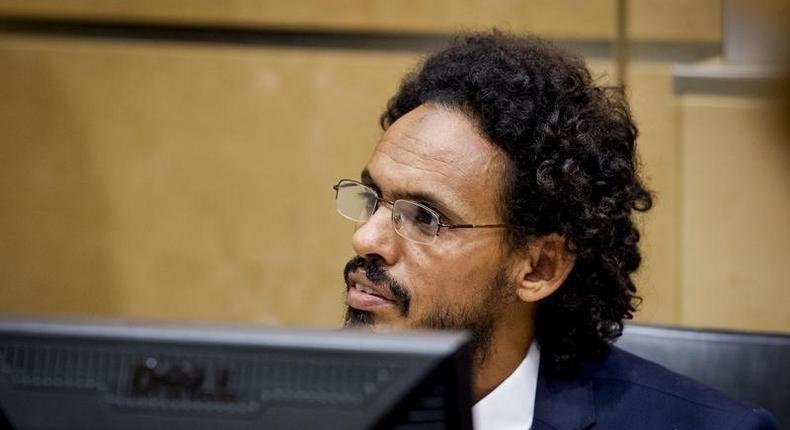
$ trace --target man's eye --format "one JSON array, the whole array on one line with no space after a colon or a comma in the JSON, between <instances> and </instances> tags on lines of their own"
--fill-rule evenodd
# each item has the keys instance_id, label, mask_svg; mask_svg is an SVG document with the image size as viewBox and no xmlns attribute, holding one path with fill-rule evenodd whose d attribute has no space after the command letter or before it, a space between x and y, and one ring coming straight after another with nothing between
<instances>
[{"instance_id":1,"label":"man's eye","mask_svg":"<svg viewBox=\"0 0 790 430\"><path fill-rule=\"evenodd\" d=\"M434 214L423 208L417 207L413 214L413 218L416 223L423 226L432 226L436 224L438 220Z\"/></svg>"},{"instance_id":2,"label":"man's eye","mask_svg":"<svg viewBox=\"0 0 790 430\"><path fill-rule=\"evenodd\" d=\"M366 200L366 208L371 210L375 208L377 201L376 197L370 196L369 194L364 196Z\"/></svg>"}]
</instances>

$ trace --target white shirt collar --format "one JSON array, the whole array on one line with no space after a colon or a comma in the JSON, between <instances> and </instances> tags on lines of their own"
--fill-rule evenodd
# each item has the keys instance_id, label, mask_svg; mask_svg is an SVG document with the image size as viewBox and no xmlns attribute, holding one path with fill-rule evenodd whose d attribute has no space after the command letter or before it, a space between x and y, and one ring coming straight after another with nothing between
<instances>
[{"instance_id":1,"label":"white shirt collar","mask_svg":"<svg viewBox=\"0 0 790 430\"><path fill-rule=\"evenodd\" d=\"M475 404L472 409L474 430L526 430L531 428L533 417L539 367L540 354L535 341L533 341L526 356L516 369L505 380L486 396Z\"/></svg>"}]
</instances>

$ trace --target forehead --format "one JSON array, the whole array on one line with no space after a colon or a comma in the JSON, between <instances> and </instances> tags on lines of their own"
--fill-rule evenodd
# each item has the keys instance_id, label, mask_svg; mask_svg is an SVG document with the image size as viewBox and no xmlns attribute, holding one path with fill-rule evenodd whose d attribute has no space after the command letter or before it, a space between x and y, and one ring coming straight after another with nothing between
<instances>
[{"instance_id":1,"label":"forehead","mask_svg":"<svg viewBox=\"0 0 790 430\"><path fill-rule=\"evenodd\" d=\"M492 216L496 216L496 202L505 156L501 151L479 133L474 124L463 113L436 105L422 105L403 116L385 132L375 150L367 168L372 178L385 194L429 193L436 196L462 216L473 216L475 222L490 221Z\"/></svg>"}]
</instances>

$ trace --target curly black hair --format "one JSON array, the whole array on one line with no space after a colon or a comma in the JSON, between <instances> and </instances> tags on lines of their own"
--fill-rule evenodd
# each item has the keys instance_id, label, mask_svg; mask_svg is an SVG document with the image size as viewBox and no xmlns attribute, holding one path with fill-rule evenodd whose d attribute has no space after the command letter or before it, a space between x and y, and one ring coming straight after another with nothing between
<instances>
[{"instance_id":1,"label":"curly black hair","mask_svg":"<svg viewBox=\"0 0 790 430\"><path fill-rule=\"evenodd\" d=\"M547 368L560 373L574 372L582 359L599 359L622 332L624 319L631 319L640 301L631 277L642 262L638 245L640 235L632 219L634 211L647 211L652 205L652 196L638 176L635 142L638 133L621 88L599 86L593 79L583 60L537 37L520 37L495 31L458 37L445 49L428 57L419 69L406 76L381 117L381 126L385 130L404 114L427 102L461 111L469 117L486 137L508 155L509 163L500 203L505 223L516 227L507 230L507 246L518 247L527 244L531 238L556 233L565 237L567 249L575 254L575 265L563 286L536 306L535 335Z\"/></svg>"}]
</instances>

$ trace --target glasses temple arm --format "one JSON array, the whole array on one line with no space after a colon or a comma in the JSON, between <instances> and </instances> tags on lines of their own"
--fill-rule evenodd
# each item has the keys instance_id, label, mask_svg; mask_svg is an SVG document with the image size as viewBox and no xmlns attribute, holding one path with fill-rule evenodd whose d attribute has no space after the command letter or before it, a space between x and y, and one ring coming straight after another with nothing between
<instances>
[{"instance_id":1,"label":"glasses temple arm","mask_svg":"<svg viewBox=\"0 0 790 430\"><path fill-rule=\"evenodd\" d=\"M510 226L504 224L485 224L481 225L471 224L453 224L455 225L440 224L441 227L448 229L453 229L476 228L505 228Z\"/></svg>"}]
</instances>

